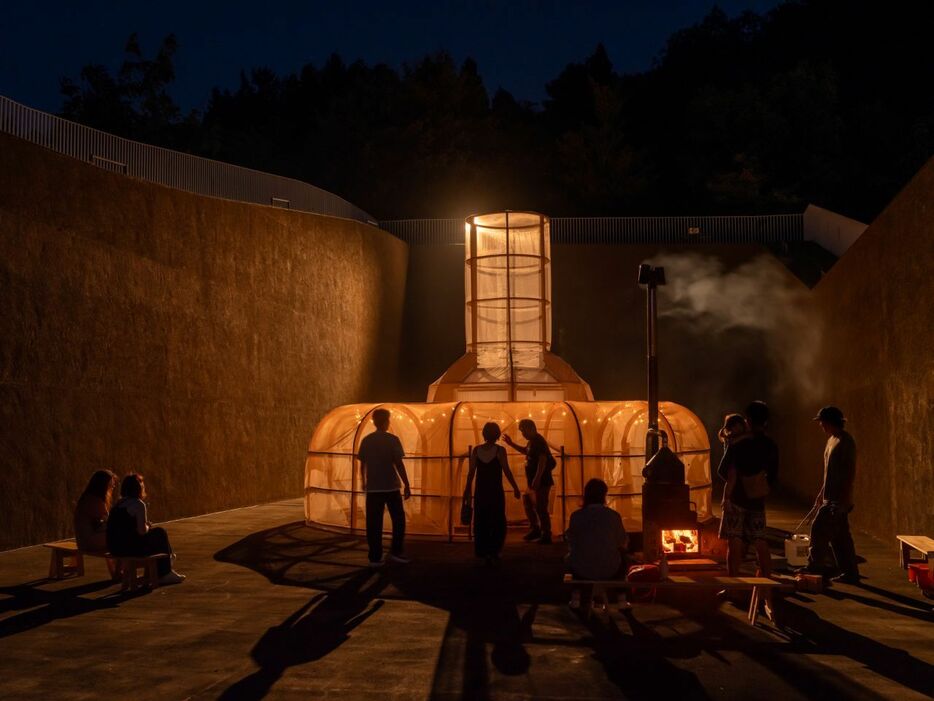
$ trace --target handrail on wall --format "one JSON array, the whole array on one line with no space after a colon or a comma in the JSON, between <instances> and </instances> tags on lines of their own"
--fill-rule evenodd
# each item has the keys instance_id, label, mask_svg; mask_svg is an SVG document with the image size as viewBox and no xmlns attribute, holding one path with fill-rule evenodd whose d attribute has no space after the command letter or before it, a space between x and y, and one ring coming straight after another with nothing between
<instances>
[{"instance_id":1,"label":"handrail on wall","mask_svg":"<svg viewBox=\"0 0 934 701\"><path fill-rule=\"evenodd\" d=\"M122 138L21 104L0 95L0 132L4 132L65 155L137 178L207 196L280 207L355 220L376 225L376 220L369 214L335 194L301 181Z\"/></svg>"},{"instance_id":2,"label":"handrail on wall","mask_svg":"<svg viewBox=\"0 0 934 701\"><path fill-rule=\"evenodd\" d=\"M0 130L62 154L137 178L203 195L352 219L380 227L410 245L464 245L464 219L412 219L377 222L370 214L334 194L301 181L126 139L37 110L0 95ZM551 240L556 244L695 243L773 243L804 240L804 214L795 213L751 216L597 217L551 218Z\"/></svg>"},{"instance_id":3,"label":"handrail on wall","mask_svg":"<svg viewBox=\"0 0 934 701\"><path fill-rule=\"evenodd\" d=\"M551 217L551 242L558 244L707 243L759 244L804 240L804 216L801 212L791 214L722 216L588 217ZM465 245L464 219L406 219L382 221L380 227L411 245Z\"/></svg>"}]
</instances>

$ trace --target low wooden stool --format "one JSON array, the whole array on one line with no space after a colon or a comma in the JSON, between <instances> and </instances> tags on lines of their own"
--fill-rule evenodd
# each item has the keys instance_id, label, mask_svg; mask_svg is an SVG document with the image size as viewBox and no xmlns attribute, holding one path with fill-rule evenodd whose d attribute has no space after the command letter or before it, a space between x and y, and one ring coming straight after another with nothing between
<instances>
[{"instance_id":1,"label":"low wooden stool","mask_svg":"<svg viewBox=\"0 0 934 701\"><path fill-rule=\"evenodd\" d=\"M81 551L74 540L66 540L43 544L50 550L49 579L63 579L70 576L79 577L85 575L84 562L84 556L96 557L105 559L111 579L115 581L120 579L119 571L114 558L107 552L93 551Z\"/></svg>"},{"instance_id":2,"label":"low wooden stool","mask_svg":"<svg viewBox=\"0 0 934 701\"><path fill-rule=\"evenodd\" d=\"M709 589L711 588L733 590L751 590L751 598L747 618L751 626L757 623L759 604L764 593L776 590L791 590L793 587L770 578L756 577L702 576L671 575L666 579L656 582L633 582L626 580L577 580L570 574L564 574L564 584L575 586L588 585L593 587L595 591L601 593L612 589L628 591L638 588L672 589L699 588Z\"/></svg>"},{"instance_id":3,"label":"low wooden stool","mask_svg":"<svg viewBox=\"0 0 934 701\"><path fill-rule=\"evenodd\" d=\"M134 591L141 586L153 588L158 586L158 564L160 560L171 557L166 553L145 556L126 556L117 558L118 566L122 574L122 591ZM143 576L138 578L137 574L140 569L144 570Z\"/></svg>"},{"instance_id":4,"label":"low wooden stool","mask_svg":"<svg viewBox=\"0 0 934 701\"><path fill-rule=\"evenodd\" d=\"M45 547L50 549L49 579L63 579L70 576L80 577L84 575L84 567L83 554L79 549L75 541L71 540L67 540L44 544Z\"/></svg>"}]
</instances>

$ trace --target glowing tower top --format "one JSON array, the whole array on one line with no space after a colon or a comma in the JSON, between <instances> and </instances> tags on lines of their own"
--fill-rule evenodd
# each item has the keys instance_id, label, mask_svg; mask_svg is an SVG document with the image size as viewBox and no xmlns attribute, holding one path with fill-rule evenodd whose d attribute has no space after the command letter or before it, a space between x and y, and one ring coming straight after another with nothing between
<instances>
[{"instance_id":1,"label":"glowing tower top","mask_svg":"<svg viewBox=\"0 0 934 701\"><path fill-rule=\"evenodd\" d=\"M466 353L429 387L428 401L593 401L590 388L567 363L551 352L551 279L550 224L548 217L535 212L506 212L469 216L465 224L465 303Z\"/></svg>"}]
</instances>

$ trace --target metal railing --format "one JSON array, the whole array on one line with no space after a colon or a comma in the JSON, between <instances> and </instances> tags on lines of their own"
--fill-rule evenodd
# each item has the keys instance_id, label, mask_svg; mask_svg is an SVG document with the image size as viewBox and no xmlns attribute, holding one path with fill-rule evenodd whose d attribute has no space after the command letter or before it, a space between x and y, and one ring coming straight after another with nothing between
<instances>
[{"instance_id":1,"label":"metal railing","mask_svg":"<svg viewBox=\"0 0 934 701\"><path fill-rule=\"evenodd\" d=\"M0 132L4 132L68 156L97 165L104 169L198 194L245 202L268 205L356 220L376 225L375 219L366 212L336 195L301 181L142 143L116 136L34 109L0 95Z\"/></svg>"},{"instance_id":2,"label":"metal railing","mask_svg":"<svg viewBox=\"0 0 934 701\"><path fill-rule=\"evenodd\" d=\"M103 169L203 195L352 219L375 225L377 221L366 212L336 195L304 182L126 139L37 110L0 96L0 130L57 152L98 166ZM803 213L750 216L591 217L551 218L551 241L556 244L705 243L768 243L803 240ZM464 219L406 219L379 222L380 227L411 245L464 245Z\"/></svg>"},{"instance_id":3,"label":"metal railing","mask_svg":"<svg viewBox=\"0 0 934 701\"><path fill-rule=\"evenodd\" d=\"M803 240L803 214L780 214L774 215L725 216L625 217L551 218L551 242L558 244L632 244L645 243L680 244L703 243L756 244ZM380 222L380 227L411 245L464 245L464 219L406 219Z\"/></svg>"},{"instance_id":4,"label":"metal railing","mask_svg":"<svg viewBox=\"0 0 934 701\"><path fill-rule=\"evenodd\" d=\"M393 220L380 222L379 227L411 245L465 245L465 219L406 219L404 220Z\"/></svg>"}]
</instances>

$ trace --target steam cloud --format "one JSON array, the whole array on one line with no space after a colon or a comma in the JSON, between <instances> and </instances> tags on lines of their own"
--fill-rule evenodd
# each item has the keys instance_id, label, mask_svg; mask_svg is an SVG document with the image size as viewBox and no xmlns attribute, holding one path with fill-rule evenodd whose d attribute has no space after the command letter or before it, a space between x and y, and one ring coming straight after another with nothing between
<instances>
[{"instance_id":1,"label":"steam cloud","mask_svg":"<svg viewBox=\"0 0 934 701\"><path fill-rule=\"evenodd\" d=\"M677 318L704 333L720 335L735 329L757 330L764 335L766 357L776 370L773 391L779 393L795 389L805 401L818 401L823 391L817 366L820 348L821 332L819 320L809 310L809 294L805 287L797 283L779 261L767 255L762 255L729 271L721 260L701 253L671 253L654 256L650 264L665 266L667 285L659 289L659 316Z\"/></svg>"}]
</instances>

